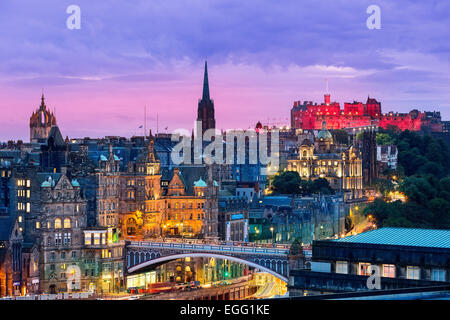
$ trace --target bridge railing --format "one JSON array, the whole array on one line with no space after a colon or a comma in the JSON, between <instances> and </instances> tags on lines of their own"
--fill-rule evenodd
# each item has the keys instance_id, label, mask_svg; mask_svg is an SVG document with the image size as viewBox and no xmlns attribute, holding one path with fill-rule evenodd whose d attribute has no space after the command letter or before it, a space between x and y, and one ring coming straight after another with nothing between
<instances>
[{"instance_id":1,"label":"bridge railing","mask_svg":"<svg viewBox=\"0 0 450 320\"><path fill-rule=\"evenodd\" d=\"M232 246L212 244L190 244L186 243L166 242L140 241L133 241L128 245L131 247L138 247L142 248L145 247L165 249L173 249L199 251L209 251L225 253L257 254L280 255L285 255L289 254L289 249L277 248L252 247L248 246Z\"/></svg>"}]
</instances>

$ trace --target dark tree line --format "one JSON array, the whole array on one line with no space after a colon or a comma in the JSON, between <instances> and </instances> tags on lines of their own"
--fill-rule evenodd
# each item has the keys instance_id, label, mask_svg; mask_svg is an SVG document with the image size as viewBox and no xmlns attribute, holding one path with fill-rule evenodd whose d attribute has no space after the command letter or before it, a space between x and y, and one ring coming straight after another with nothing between
<instances>
[{"instance_id":1,"label":"dark tree line","mask_svg":"<svg viewBox=\"0 0 450 320\"><path fill-rule=\"evenodd\" d=\"M399 184L399 191L403 192L407 198L406 202L399 201L387 203L382 199L377 199L366 208L364 212L374 216L379 226L415 227L426 228L450 228L450 155L449 148L443 140L434 138L430 136L408 131L399 132L392 130L381 130L377 137L378 142L384 141L388 144L396 144L398 148L398 167L397 174L401 173L402 177ZM384 190L389 190L393 187L389 183L383 182L377 187Z\"/></svg>"},{"instance_id":2,"label":"dark tree line","mask_svg":"<svg viewBox=\"0 0 450 320\"><path fill-rule=\"evenodd\" d=\"M284 194L299 194L303 195L320 193L325 194L332 194L333 191L329 183L326 179L321 178L313 180L302 180L297 171L284 171L274 177L272 184L272 189L275 193Z\"/></svg>"}]
</instances>

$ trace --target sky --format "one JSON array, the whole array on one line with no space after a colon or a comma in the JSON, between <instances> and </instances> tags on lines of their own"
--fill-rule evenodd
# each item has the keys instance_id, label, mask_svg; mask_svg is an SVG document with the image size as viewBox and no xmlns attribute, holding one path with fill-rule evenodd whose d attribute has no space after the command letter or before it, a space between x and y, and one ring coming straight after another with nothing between
<instances>
[{"instance_id":1,"label":"sky","mask_svg":"<svg viewBox=\"0 0 450 320\"><path fill-rule=\"evenodd\" d=\"M322 102L327 78L332 100L340 103L366 100L368 95L380 101L384 112L392 111L407 112L412 109L441 111L444 120L450 120L450 1L425 1L267 0L110 0L106 1L78 0L0 0L0 140L29 140L29 116L39 106L41 94L45 94L47 107L55 111L58 124L64 137L75 138L117 135L129 137L143 132L139 127L144 124L144 108L147 108L147 128L157 131L157 114L159 132L171 132L182 127L190 131L194 125L198 100L201 96L204 61L207 59L211 96L215 103L216 127L222 129L255 127L256 122L289 124L290 110L295 100ZM65 10L75 3L81 10L81 29L67 29L66 22L70 15ZM371 4L380 6L381 29L369 29L365 23L370 15L366 11Z\"/></svg>"}]
</instances>

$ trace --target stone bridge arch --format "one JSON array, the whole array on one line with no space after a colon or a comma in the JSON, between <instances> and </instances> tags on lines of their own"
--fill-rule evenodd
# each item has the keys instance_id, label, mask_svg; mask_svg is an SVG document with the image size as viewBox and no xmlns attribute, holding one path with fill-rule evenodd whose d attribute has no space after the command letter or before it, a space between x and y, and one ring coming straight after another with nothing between
<instances>
[{"instance_id":1,"label":"stone bridge arch","mask_svg":"<svg viewBox=\"0 0 450 320\"><path fill-rule=\"evenodd\" d=\"M273 267L273 262L267 267L264 265L248 260L237 257L222 254L203 252L205 253L181 253L157 257L154 259L137 264L128 268L128 273L133 273L151 265L158 264L188 257L193 258L199 258L204 257L220 259L224 259L239 263L244 264L268 273L287 283L289 278L269 268L271 264ZM272 262L273 258L268 259Z\"/></svg>"}]
</instances>

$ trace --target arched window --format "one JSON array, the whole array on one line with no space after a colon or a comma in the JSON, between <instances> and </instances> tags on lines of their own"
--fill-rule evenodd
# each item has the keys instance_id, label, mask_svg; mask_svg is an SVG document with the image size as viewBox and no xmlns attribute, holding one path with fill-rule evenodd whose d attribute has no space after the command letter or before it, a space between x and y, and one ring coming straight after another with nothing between
<instances>
[{"instance_id":1,"label":"arched window","mask_svg":"<svg viewBox=\"0 0 450 320\"><path fill-rule=\"evenodd\" d=\"M70 218L65 218L64 221L64 228L71 228L71 222Z\"/></svg>"},{"instance_id":2,"label":"arched window","mask_svg":"<svg viewBox=\"0 0 450 320\"><path fill-rule=\"evenodd\" d=\"M60 218L56 218L54 224L55 229L59 229L62 228L62 223Z\"/></svg>"},{"instance_id":3,"label":"arched window","mask_svg":"<svg viewBox=\"0 0 450 320\"><path fill-rule=\"evenodd\" d=\"M303 157L307 157L307 152L305 149L303 152Z\"/></svg>"}]
</instances>

